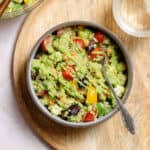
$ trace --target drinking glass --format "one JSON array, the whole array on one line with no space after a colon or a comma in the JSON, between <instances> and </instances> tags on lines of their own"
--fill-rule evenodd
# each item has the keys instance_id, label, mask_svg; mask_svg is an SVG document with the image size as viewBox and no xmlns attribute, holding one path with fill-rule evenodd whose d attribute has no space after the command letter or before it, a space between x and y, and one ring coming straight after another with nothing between
<instances>
[{"instance_id":1,"label":"drinking glass","mask_svg":"<svg viewBox=\"0 0 150 150\"><path fill-rule=\"evenodd\" d=\"M113 0L113 14L116 21L116 22L123 31L131 35L138 37L150 37L150 0Z\"/></svg>"}]
</instances>

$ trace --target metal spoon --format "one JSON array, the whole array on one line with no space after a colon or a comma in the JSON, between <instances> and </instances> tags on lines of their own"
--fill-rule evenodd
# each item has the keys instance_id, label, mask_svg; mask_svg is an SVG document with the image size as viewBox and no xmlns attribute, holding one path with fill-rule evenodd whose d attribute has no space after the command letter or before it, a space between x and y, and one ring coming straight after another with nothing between
<instances>
[{"instance_id":1,"label":"metal spoon","mask_svg":"<svg viewBox=\"0 0 150 150\"><path fill-rule=\"evenodd\" d=\"M123 121L126 127L130 132L131 134L135 134L135 128L134 121L130 114L125 107L120 99L117 95L110 81L105 69L106 59L106 58L105 56L102 62L102 72L105 78L107 83L108 83L108 85L112 92L114 96L118 106L121 112L121 115L123 119Z\"/></svg>"},{"instance_id":2,"label":"metal spoon","mask_svg":"<svg viewBox=\"0 0 150 150\"><path fill-rule=\"evenodd\" d=\"M3 1L0 5L0 18L9 4L11 0L3 0Z\"/></svg>"}]
</instances>

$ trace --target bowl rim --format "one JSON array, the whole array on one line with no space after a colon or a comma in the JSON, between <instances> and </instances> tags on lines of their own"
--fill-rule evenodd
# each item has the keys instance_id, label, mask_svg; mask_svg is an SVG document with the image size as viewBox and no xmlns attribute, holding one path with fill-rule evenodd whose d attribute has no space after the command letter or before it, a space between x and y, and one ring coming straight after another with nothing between
<instances>
[{"instance_id":1,"label":"bowl rim","mask_svg":"<svg viewBox=\"0 0 150 150\"><path fill-rule=\"evenodd\" d=\"M33 9L40 5L43 0L38 0L32 3L32 4L28 6L24 6L24 8L22 9L10 12L5 12L0 18L1 19L6 19L15 18L16 17L24 14L31 11Z\"/></svg>"},{"instance_id":2,"label":"bowl rim","mask_svg":"<svg viewBox=\"0 0 150 150\"><path fill-rule=\"evenodd\" d=\"M133 81L133 71L131 61L128 53L126 48L118 37L108 29L98 24L92 22L86 21L81 21L77 20L79 21L70 21L62 23L50 28L50 29L41 36L32 49L31 53L27 62L26 71L26 77L27 89L31 97L31 98L40 111L44 113L49 119L55 121L55 122L65 126L74 127L78 128L87 127L95 125L99 123L101 123L110 118L118 112L118 107L117 107L109 113L106 115L95 120L96 121L88 122L84 123L86 122L77 123L66 121L56 116L52 115L44 105L40 102L38 97L36 95L32 86L31 71L31 63L42 41L46 36L59 29L66 27L77 25L83 25L87 27L90 27L97 30L102 32L112 39L119 47L119 49L121 52L126 62L128 70L128 79L126 89L126 91L122 99L122 100L124 104L127 99L131 90L132 85Z\"/></svg>"}]
</instances>

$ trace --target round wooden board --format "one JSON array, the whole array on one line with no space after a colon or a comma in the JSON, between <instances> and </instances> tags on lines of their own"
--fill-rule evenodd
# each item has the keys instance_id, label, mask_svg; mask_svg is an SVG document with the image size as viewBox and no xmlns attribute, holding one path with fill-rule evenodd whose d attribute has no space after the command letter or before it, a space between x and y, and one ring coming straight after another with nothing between
<instances>
[{"instance_id":1,"label":"round wooden board","mask_svg":"<svg viewBox=\"0 0 150 150\"><path fill-rule=\"evenodd\" d=\"M139 39L128 36L120 30L114 21L112 14L112 0L49 0L45 0L42 5L33 11L26 20L22 28L16 44L13 59L13 82L16 99L25 118L35 132L51 146L60 150L98 150L98 149L105 150L149 150L150 141L149 137L150 125L150 73L149 69L150 63L150 39ZM94 127L83 129L75 129L63 127L49 120L36 108L27 92L25 80L25 73L26 63L31 52L31 49L42 34L55 25L70 20L85 20L92 21L107 27L121 38L128 48L133 63L134 77L133 88L126 104L126 106L133 116L136 124L136 135L132 136L124 127L119 113L107 121Z\"/></svg>"}]
</instances>

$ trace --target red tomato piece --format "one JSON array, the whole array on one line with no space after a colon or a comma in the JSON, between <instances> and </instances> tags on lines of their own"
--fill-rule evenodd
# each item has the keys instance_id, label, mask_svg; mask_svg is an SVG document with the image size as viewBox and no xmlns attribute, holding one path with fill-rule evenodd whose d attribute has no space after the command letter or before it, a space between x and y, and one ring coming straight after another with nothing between
<instances>
[{"instance_id":1,"label":"red tomato piece","mask_svg":"<svg viewBox=\"0 0 150 150\"><path fill-rule=\"evenodd\" d=\"M86 46L84 40L77 38L73 40L75 43L80 45L82 47L80 48L85 48Z\"/></svg>"},{"instance_id":2,"label":"red tomato piece","mask_svg":"<svg viewBox=\"0 0 150 150\"><path fill-rule=\"evenodd\" d=\"M94 115L92 113L88 112L87 112L84 118L84 122L89 122L94 120Z\"/></svg>"},{"instance_id":3,"label":"red tomato piece","mask_svg":"<svg viewBox=\"0 0 150 150\"><path fill-rule=\"evenodd\" d=\"M67 80L73 80L73 76L72 78L71 73L75 71L75 66L71 65L70 65L65 68L67 69L63 69L62 72L63 77Z\"/></svg>"},{"instance_id":4,"label":"red tomato piece","mask_svg":"<svg viewBox=\"0 0 150 150\"><path fill-rule=\"evenodd\" d=\"M68 71L64 70L62 70L62 74L65 79L68 80L73 80L73 78Z\"/></svg>"},{"instance_id":5,"label":"red tomato piece","mask_svg":"<svg viewBox=\"0 0 150 150\"><path fill-rule=\"evenodd\" d=\"M103 42L105 38L104 34L103 34L99 32L95 32L94 35L94 36L97 40L98 42L103 43Z\"/></svg>"},{"instance_id":6,"label":"red tomato piece","mask_svg":"<svg viewBox=\"0 0 150 150\"><path fill-rule=\"evenodd\" d=\"M96 52L101 52L102 50L101 49L97 47L98 48L96 48L89 53L91 54L89 54L92 59L97 58L95 57L101 56L105 57L105 55L101 53L102 54L96 54Z\"/></svg>"},{"instance_id":7,"label":"red tomato piece","mask_svg":"<svg viewBox=\"0 0 150 150\"><path fill-rule=\"evenodd\" d=\"M48 36L42 41L41 46L42 50L46 52L48 51L49 46L51 43L51 38L52 37Z\"/></svg>"}]
</instances>

